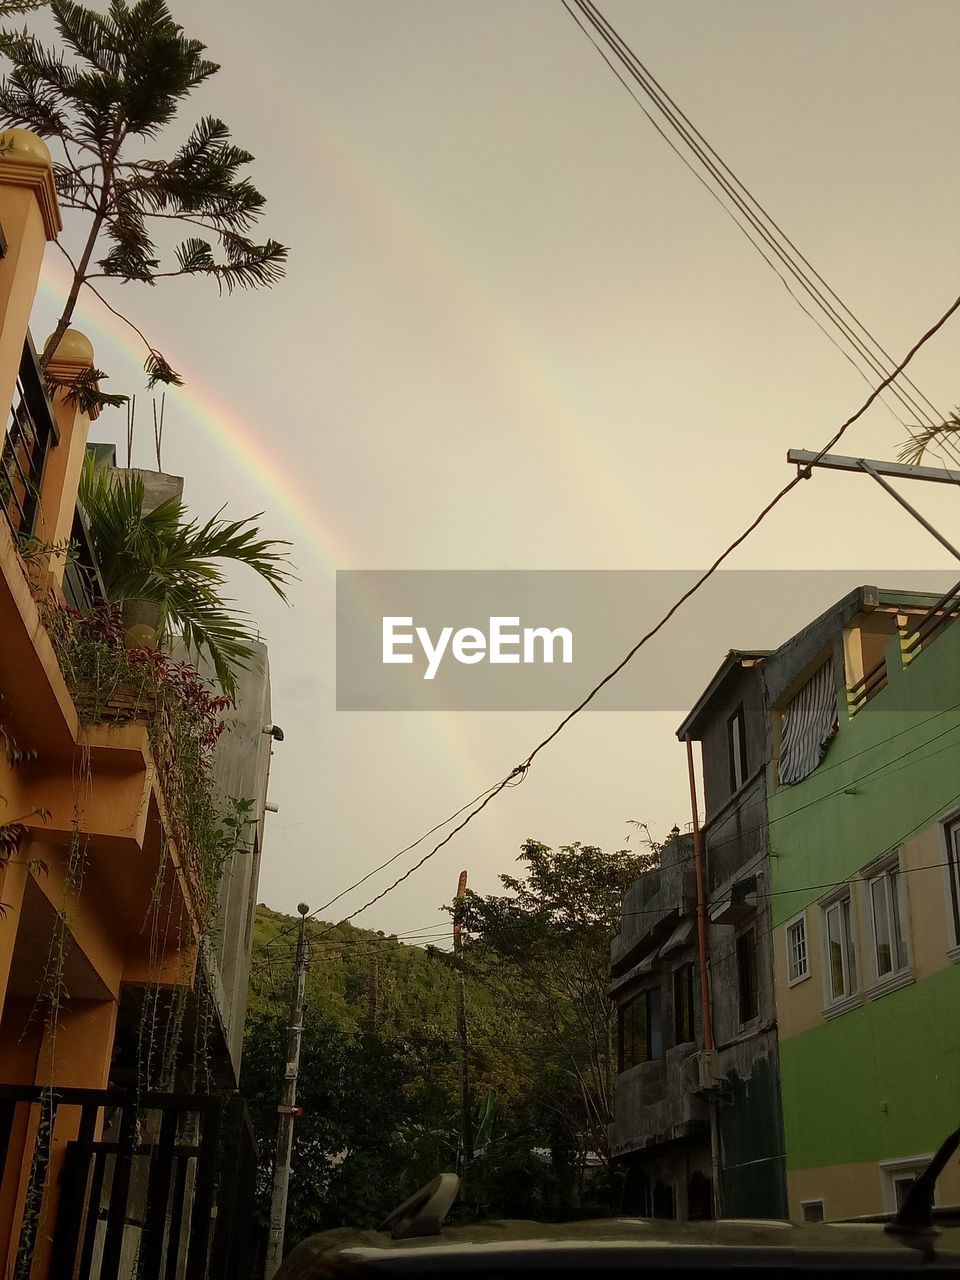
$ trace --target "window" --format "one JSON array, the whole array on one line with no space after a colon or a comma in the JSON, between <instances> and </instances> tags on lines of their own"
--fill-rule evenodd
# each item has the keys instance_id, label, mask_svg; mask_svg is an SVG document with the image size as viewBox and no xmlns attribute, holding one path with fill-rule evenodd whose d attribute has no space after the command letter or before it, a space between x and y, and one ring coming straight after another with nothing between
<instances>
[{"instance_id":1,"label":"window","mask_svg":"<svg viewBox=\"0 0 960 1280\"><path fill-rule=\"evenodd\" d=\"M693 993L694 989L694 965L687 964L674 971L674 1044L691 1043L695 1038Z\"/></svg>"},{"instance_id":2,"label":"window","mask_svg":"<svg viewBox=\"0 0 960 1280\"><path fill-rule=\"evenodd\" d=\"M625 1071L641 1063L663 1057L663 1040L661 1016L661 990L657 987L641 993L619 1009L618 1022L619 1071Z\"/></svg>"},{"instance_id":3,"label":"window","mask_svg":"<svg viewBox=\"0 0 960 1280\"><path fill-rule=\"evenodd\" d=\"M850 896L848 892L845 896L835 901L823 909L827 967L827 996L830 1003L842 1000L855 994L859 988Z\"/></svg>"},{"instance_id":4,"label":"window","mask_svg":"<svg viewBox=\"0 0 960 1280\"><path fill-rule=\"evenodd\" d=\"M886 867L881 873L869 879L868 888L872 916L876 972L877 979L882 979L900 972L909 966L903 926L904 917L900 886L901 876L898 864Z\"/></svg>"},{"instance_id":5,"label":"window","mask_svg":"<svg viewBox=\"0 0 960 1280\"><path fill-rule=\"evenodd\" d=\"M838 730L836 691L837 680L832 659L820 668L786 706L783 717L778 765L778 782L795 785L808 776L819 766L831 741Z\"/></svg>"},{"instance_id":6,"label":"window","mask_svg":"<svg viewBox=\"0 0 960 1280\"><path fill-rule=\"evenodd\" d=\"M895 1209L900 1210L903 1206L913 1185L916 1180L917 1175L913 1173L903 1173L894 1176L892 1180L895 1200Z\"/></svg>"},{"instance_id":7,"label":"window","mask_svg":"<svg viewBox=\"0 0 960 1280\"><path fill-rule=\"evenodd\" d=\"M788 982L791 986L809 976L809 972L805 915L801 914L793 920L787 923L786 930L787 961L788 969Z\"/></svg>"},{"instance_id":8,"label":"window","mask_svg":"<svg viewBox=\"0 0 960 1280\"><path fill-rule=\"evenodd\" d=\"M960 946L960 817L945 826L945 832L947 851L947 868L950 897L950 908L952 919L955 945Z\"/></svg>"},{"instance_id":9,"label":"window","mask_svg":"<svg viewBox=\"0 0 960 1280\"><path fill-rule=\"evenodd\" d=\"M884 1212L894 1212L902 1207L916 1179L929 1163L931 1154L886 1161L880 1163L881 1190L881 1202Z\"/></svg>"},{"instance_id":10,"label":"window","mask_svg":"<svg viewBox=\"0 0 960 1280\"><path fill-rule=\"evenodd\" d=\"M731 791L736 792L745 782L747 774L747 761L745 723L743 706L741 703L727 722Z\"/></svg>"},{"instance_id":11,"label":"window","mask_svg":"<svg viewBox=\"0 0 960 1280\"><path fill-rule=\"evenodd\" d=\"M753 928L737 937L736 950L739 998L739 1016L741 1024L746 1024L758 1015L758 977L756 935Z\"/></svg>"},{"instance_id":12,"label":"window","mask_svg":"<svg viewBox=\"0 0 960 1280\"><path fill-rule=\"evenodd\" d=\"M800 1202L802 1222L824 1222L824 1204L823 1200L809 1200Z\"/></svg>"}]
</instances>

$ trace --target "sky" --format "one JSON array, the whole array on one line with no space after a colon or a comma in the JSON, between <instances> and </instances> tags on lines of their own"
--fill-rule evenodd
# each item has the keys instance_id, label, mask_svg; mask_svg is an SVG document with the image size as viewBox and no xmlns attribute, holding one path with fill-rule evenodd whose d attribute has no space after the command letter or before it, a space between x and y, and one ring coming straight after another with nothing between
<instances>
[{"instance_id":1,"label":"sky","mask_svg":"<svg viewBox=\"0 0 960 1280\"><path fill-rule=\"evenodd\" d=\"M869 387L800 309L730 220L660 138L557 0L280 0L267 9L251 0L172 1L174 15L223 67L187 104L172 143L199 114L219 114L256 159L249 172L268 200L261 230L291 246L288 277L272 290L222 298L203 280L112 287L109 294L188 380L166 399L163 469L185 476L185 500L198 515L261 513L265 532L290 541L299 577L287 608L250 574L235 573L230 585L269 643L275 720L286 736L275 746L259 899L280 910L321 905L504 776L559 719L547 712L337 712L335 692L335 571L346 569L700 569L710 562L789 477L786 448L818 448L864 399ZM900 358L960 293L960 87L955 72L960 10L951 0L671 0L600 0L601 9L739 176L893 355ZM595 712L577 717L528 774L413 876L355 923L400 933L437 923L464 867L474 890L494 893L526 838L625 847L645 821L656 838L691 819L684 752L674 730L730 647L770 647L794 630L763 608L759 574L757 608L717 612L712 659L690 664L688 701L673 712ZM949 567L951 557L864 477L821 472L790 495L730 562L738 570L846 569L858 581L910 587L915 571ZM91 297L76 315L115 391L139 392L133 465L156 465L137 341ZM958 319L916 357L912 379L945 412L958 402ZM850 430L848 452L893 459L905 431L881 404ZM33 325L38 340L53 326L66 273L52 245ZM947 486L913 485L909 496L948 533L958 534L956 494ZM653 619L643 598L624 601L623 630L610 637L610 666ZM413 863L412 853L321 914L334 919L354 911ZM126 444L123 412L106 411L91 438Z\"/></svg>"}]
</instances>

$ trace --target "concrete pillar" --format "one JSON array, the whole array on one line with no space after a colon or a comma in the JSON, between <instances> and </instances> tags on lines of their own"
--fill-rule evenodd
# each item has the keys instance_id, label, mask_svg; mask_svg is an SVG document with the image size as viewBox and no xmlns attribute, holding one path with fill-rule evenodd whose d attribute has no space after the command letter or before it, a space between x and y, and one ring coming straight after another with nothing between
<instances>
[{"instance_id":1,"label":"concrete pillar","mask_svg":"<svg viewBox=\"0 0 960 1280\"><path fill-rule=\"evenodd\" d=\"M93 346L82 333L69 328L61 339L47 368L48 376L61 385L53 396L54 412L60 436L59 443L49 451L42 481L35 533L38 539L47 544L62 544L70 540L90 421L99 416L99 408L95 406L89 414L68 400L70 389L83 374L94 367ZM66 560L64 555L50 556L47 582L41 585L62 585Z\"/></svg>"},{"instance_id":2,"label":"concrete pillar","mask_svg":"<svg viewBox=\"0 0 960 1280\"><path fill-rule=\"evenodd\" d=\"M0 870L0 902L3 906L4 915L0 920L0 1022L2 1019L13 955L18 929L24 892L29 874L22 849L14 860Z\"/></svg>"},{"instance_id":3,"label":"concrete pillar","mask_svg":"<svg viewBox=\"0 0 960 1280\"><path fill-rule=\"evenodd\" d=\"M6 253L0 260L0 411L5 417L13 399L23 345L36 292L46 243L56 238L63 226L56 198L51 157L46 144L36 135L24 129L9 129L0 134L0 224L6 244Z\"/></svg>"}]
</instances>

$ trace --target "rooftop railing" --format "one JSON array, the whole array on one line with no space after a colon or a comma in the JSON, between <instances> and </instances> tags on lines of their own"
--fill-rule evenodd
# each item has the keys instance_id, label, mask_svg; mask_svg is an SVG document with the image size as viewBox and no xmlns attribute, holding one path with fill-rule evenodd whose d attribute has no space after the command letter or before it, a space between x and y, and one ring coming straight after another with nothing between
<instances>
[{"instance_id":1,"label":"rooftop railing","mask_svg":"<svg viewBox=\"0 0 960 1280\"><path fill-rule=\"evenodd\" d=\"M946 627L960 615L960 581L914 623L912 618L908 618L907 625L898 627L902 666L907 667L941 634ZM884 655L859 680L847 686L847 700L850 717L854 716L874 697L886 687L888 680L887 659Z\"/></svg>"}]
</instances>

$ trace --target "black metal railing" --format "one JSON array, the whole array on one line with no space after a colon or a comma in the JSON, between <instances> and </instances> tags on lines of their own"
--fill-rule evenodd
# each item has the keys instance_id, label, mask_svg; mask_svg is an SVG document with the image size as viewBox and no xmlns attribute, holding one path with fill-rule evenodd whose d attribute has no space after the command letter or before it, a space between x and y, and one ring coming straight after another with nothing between
<instances>
[{"instance_id":1,"label":"black metal railing","mask_svg":"<svg viewBox=\"0 0 960 1280\"><path fill-rule=\"evenodd\" d=\"M956 583L912 628L901 629L901 652L903 664L908 665L953 621L960 615L960 583Z\"/></svg>"},{"instance_id":2,"label":"black metal railing","mask_svg":"<svg viewBox=\"0 0 960 1280\"><path fill-rule=\"evenodd\" d=\"M47 457L50 449L60 441L51 402L33 344L28 334L24 343L13 406L0 452L0 506L15 537L31 537L35 531L41 489Z\"/></svg>"},{"instance_id":3,"label":"black metal railing","mask_svg":"<svg viewBox=\"0 0 960 1280\"><path fill-rule=\"evenodd\" d=\"M65 598L68 605L79 612L87 612L106 598L105 588L97 563L85 514L82 508L78 503L71 532L71 551L64 569L63 588Z\"/></svg>"},{"instance_id":4,"label":"black metal railing","mask_svg":"<svg viewBox=\"0 0 960 1280\"><path fill-rule=\"evenodd\" d=\"M939 636L948 625L960 616L960 581L913 624L909 618L906 626L898 627L902 665L906 667ZM889 677L886 656L879 659L859 680L847 686L847 702L850 715L854 715L887 686Z\"/></svg>"},{"instance_id":5,"label":"black metal railing","mask_svg":"<svg viewBox=\"0 0 960 1280\"><path fill-rule=\"evenodd\" d=\"M867 671L861 679L847 686L847 701L849 713L852 717L870 700L886 687L888 683L888 671L885 655Z\"/></svg>"},{"instance_id":6,"label":"black metal railing","mask_svg":"<svg viewBox=\"0 0 960 1280\"><path fill-rule=\"evenodd\" d=\"M141 1280L252 1280L260 1252L253 1212L258 1154L245 1105L238 1095L225 1098L213 1095L140 1094L128 1091L0 1085L0 1169L4 1186L15 1184L19 1168L30 1167L39 1183L37 1205L54 1184L50 1142L42 1139L66 1109L76 1115L76 1138L67 1143L63 1165L56 1179L58 1192L48 1280L120 1280L128 1271L123 1261L135 1255ZM26 1214L19 1226L19 1253L30 1259L37 1242L37 1215ZM25 1123L24 1108L40 1113L36 1132ZM22 1147L13 1135L35 1133Z\"/></svg>"}]
</instances>

